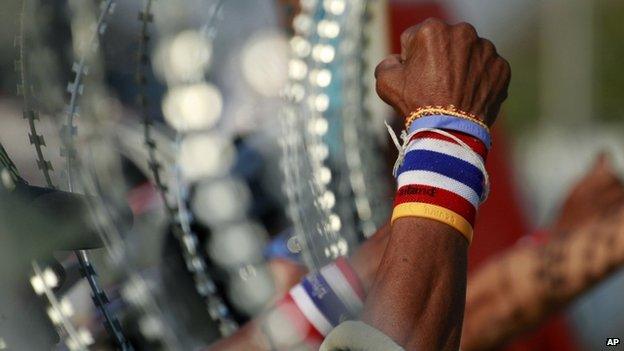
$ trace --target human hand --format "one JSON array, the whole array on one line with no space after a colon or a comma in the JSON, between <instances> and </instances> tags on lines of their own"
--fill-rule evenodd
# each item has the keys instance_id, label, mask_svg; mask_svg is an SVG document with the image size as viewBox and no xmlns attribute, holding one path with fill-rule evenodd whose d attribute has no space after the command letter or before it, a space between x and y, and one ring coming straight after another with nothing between
<instances>
[{"instance_id":1,"label":"human hand","mask_svg":"<svg viewBox=\"0 0 624 351\"><path fill-rule=\"evenodd\" d=\"M597 217L605 215L609 210L619 208L619 205L624 204L624 183L617 175L607 154L602 153L598 156L592 167L581 180L578 181L571 189L562 206L560 214L553 225L553 231L555 235L559 235L579 227Z\"/></svg>"},{"instance_id":2,"label":"human hand","mask_svg":"<svg viewBox=\"0 0 624 351\"><path fill-rule=\"evenodd\" d=\"M473 114L489 126L494 123L502 103L507 96L507 90L510 79L510 67L506 60L498 55L495 47L489 40L478 37L474 27L466 23L448 25L437 19L430 19L409 28L401 36L401 55L390 55L378 65L375 72L377 92L381 99L390 105L404 117L420 107L431 106L447 106L452 105L459 110Z\"/></svg>"}]
</instances>

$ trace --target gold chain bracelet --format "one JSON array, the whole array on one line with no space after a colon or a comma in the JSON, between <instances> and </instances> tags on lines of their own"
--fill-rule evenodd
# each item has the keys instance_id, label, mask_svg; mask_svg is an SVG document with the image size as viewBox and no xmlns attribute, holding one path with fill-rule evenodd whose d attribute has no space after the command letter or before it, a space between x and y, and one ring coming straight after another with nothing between
<instances>
[{"instance_id":1,"label":"gold chain bracelet","mask_svg":"<svg viewBox=\"0 0 624 351\"><path fill-rule=\"evenodd\" d=\"M446 115L460 118L464 119L469 120L477 124L486 129L489 133L490 131L488 126L484 123L475 115L458 109L453 105L446 106L426 106L418 108L407 117L405 123L405 129L408 130L413 122L417 119L425 116L436 115Z\"/></svg>"}]
</instances>

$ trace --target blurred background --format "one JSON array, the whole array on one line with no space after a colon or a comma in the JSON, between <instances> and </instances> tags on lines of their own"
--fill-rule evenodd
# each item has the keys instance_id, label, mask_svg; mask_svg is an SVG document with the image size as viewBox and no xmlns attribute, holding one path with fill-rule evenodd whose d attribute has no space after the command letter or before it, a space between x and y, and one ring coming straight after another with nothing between
<instances>
[{"instance_id":1,"label":"blurred background","mask_svg":"<svg viewBox=\"0 0 624 351\"><path fill-rule=\"evenodd\" d=\"M320 6L321 0L224 0L222 6L215 0L157 1L151 7L150 41L145 51L154 66L145 72L145 84L137 84L137 52L143 23L136 15L145 9L146 1L119 1L101 39L102 84L108 89L107 107L126 131L122 138L140 149L144 132L138 127L142 114L150 114L155 121L154 136L164 148L163 164L181 158L171 141L186 128L177 124L176 114L184 113L183 107L165 102L176 84L170 75L179 65L183 74L190 58L170 57L174 49L194 45L194 35L207 31L210 41L191 53L206 60L202 92L189 98L193 109L207 110L201 126L228 143L221 155L232 155L231 172L226 176L249 202L245 223L253 223L260 246L292 226L292 204L305 214L305 193L290 198L282 192L284 180L281 141L285 137L281 124L285 90L296 96L291 80L304 68L306 78L314 73L315 88L329 101L315 100L313 110L327 120L320 142L331 156L317 169L310 161L312 170L328 171L331 179L318 191L331 204L332 211L316 210L310 217L330 223L322 240L303 232L304 257L314 264L349 252L382 223L389 207L391 183L371 190L370 185L385 182L384 174L391 148L382 120L398 120L375 96L372 69L386 54L399 52L399 35L404 29L429 17L473 24L481 36L490 39L513 67L509 95L494 133L495 149L487 161L493 184L492 196L482 208L470 254L470 272L532 232L545 228L553 221L570 186L582 176L599 153L607 150L620 174L624 177L624 60L624 2L616 0L515 0L501 1L467 0L428 1L412 0L378 0L369 2L363 21L341 23L346 33L365 33L353 40L363 63L353 81L348 79L349 57L345 49L311 51L323 65L320 69L291 63L298 51L295 38L322 18L298 16L300 10ZM29 120L22 118L23 101L15 92L21 83L15 60L19 58L20 13L50 27L44 41L56 64L40 63L63 88L72 77L76 32L71 23L77 15L71 1L55 0L44 2L45 11L23 12L21 1L3 1L0 16L0 141L26 181L35 186L46 186L29 139ZM603 350L606 337L624 337L624 272L620 270L538 328L513 339L502 350ZM163 223L163 205L154 188L141 188L150 179L146 153L134 157L124 155L124 171L131 210L135 216L135 237L122 239L127 247L141 247L138 269L150 278L161 267L174 236ZM370 150L373 160L362 160L368 192L385 201L370 201L366 211L357 206L358 191L349 180L359 166L345 167L348 145L342 131L350 122L345 118L351 90L365 91L359 102L366 108L365 130L373 144L355 141L355 148ZM46 157L55 168L53 183L63 183L60 124L48 116L37 121L38 130L46 139ZM103 284L114 292L115 310L124 311L118 271L101 250L94 250L94 260L102 269ZM86 281L69 291L79 326L93 313ZM188 316L189 306L171 302L163 313L193 335L191 327L202 316ZM231 291L231 276L222 258L207 253L207 260L221 292ZM263 297L249 307L227 296L224 303L233 309L234 319L244 321L259 310ZM190 204L190 211L202 221L202 212L229 205L213 192L219 203ZM196 229L201 243L212 241L215 219L207 215L205 229ZM189 181L192 194L203 185L225 175L211 175L205 179ZM217 333L207 333L191 347L214 341ZM323 44L340 48L350 41L340 38ZM145 107L136 101L141 93L152 102ZM66 269L76 260L56 256ZM171 301L166 288L156 298ZM53 108L41 108L44 115L59 113ZM141 224L159 222L157 229ZM188 276L187 287L193 290L193 281ZM367 172L374 161L377 172Z\"/></svg>"}]
</instances>

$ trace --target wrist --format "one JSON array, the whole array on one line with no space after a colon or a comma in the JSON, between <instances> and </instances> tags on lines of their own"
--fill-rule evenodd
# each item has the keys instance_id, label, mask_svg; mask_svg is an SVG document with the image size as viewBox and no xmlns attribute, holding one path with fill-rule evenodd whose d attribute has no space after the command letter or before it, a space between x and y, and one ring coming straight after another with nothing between
<instances>
[{"instance_id":1,"label":"wrist","mask_svg":"<svg viewBox=\"0 0 624 351\"><path fill-rule=\"evenodd\" d=\"M279 349L292 347L303 342L312 347L317 347L329 332L342 321L356 318L361 311L364 299L364 292L356 271L349 264L345 258L339 258L335 262L323 267L318 271L309 273L282 298L275 304L274 308L264 316L263 329L272 346Z\"/></svg>"},{"instance_id":2,"label":"wrist","mask_svg":"<svg viewBox=\"0 0 624 351\"><path fill-rule=\"evenodd\" d=\"M404 144L400 147L399 157L395 166L395 174L398 183L393 212L392 222L403 217L417 217L430 219L447 224L463 235L469 244L472 239L472 232L478 207L487 196L489 183L484 164L490 142L489 131L483 123L477 120L470 120L475 116L467 115L463 116L456 110L443 110L439 108L431 108L418 111L411 115L408 121L409 134L403 133ZM431 114L444 112L448 114Z\"/></svg>"},{"instance_id":3,"label":"wrist","mask_svg":"<svg viewBox=\"0 0 624 351\"><path fill-rule=\"evenodd\" d=\"M441 349L429 344L430 339L424 340L423 335L437 335L448 326L441 327L438 322L462 320L456 315L463 311L468 242L445 224L436 221L420 218L410 217L397 220L393 226L391 237L386 250L386 254L377 274L376 282L369 294L362 320L382 331L408 349L413 349L407 346L414 342L422 342L419 346L428 349Z\"/></svg>"}]
</instances>

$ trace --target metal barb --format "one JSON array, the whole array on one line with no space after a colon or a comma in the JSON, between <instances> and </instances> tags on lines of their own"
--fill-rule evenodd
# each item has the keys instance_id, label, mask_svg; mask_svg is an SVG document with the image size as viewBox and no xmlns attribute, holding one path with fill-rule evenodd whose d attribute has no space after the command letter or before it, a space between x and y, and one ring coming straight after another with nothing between
<instances>
[{"instance_id":1,"label":"metal barb","mask_svg":"<svg viewBox=\"0 0 624 351\"><path fill-rule=\"evenodd\" d=\"M51 162L46 159L44 153L45 141L44 137L37 132L36 122L39 118L38 112L31 106L30 95L31 89L27 89L28 85L26 74L25 41L24 43L25 32L26 0L22 0L22 8L20 16L20 34L15 38L14 45L18 47L19 57L15 62L15 67L19 77L19 82L17 85L17 94L22 96L23 110L23 118L28 120L29 132L29 137L30 143L34 146L36 155L36 163L38 167L42 172L47 186L51 188L56 188L52 181L51 173L53 169Z\"/></svg>"},{"instance_id":2,"label":"metal barb","mask_svg":"<svg viewBox=\"0 0 624 351\"><path fill-rule=\"evenodd\" d=\"M141 109L142 122L144 127L144 140L148 153L148 166L151 171L154 182L164 205L169 218L174 236L178 239L187 270L193 276L197 293L204 299L210 316L219 325L219 329L222 335L229 335L237 326L224 302L218 294L214 281L207 270L205 260L193 245L187 243L198 243L197 235L191 229L189 223L192 217L182 202L174 204L169 200L168 187L164 182L161 171L164 167L157 158L157 144L152 135L152 129L154 122L148 110L149 101L146 95L147 72L150 67L150 61L147 52L147 48L150 38L148 31L150 23L152 23L154 18L151 12L152 0L146 0L143 10L139 12L138 19L141 23L141 32L139 36L137 59L136 82L138 86L138 92L137 100ZM221 7L219 3L205 28L209 26ZM181 194L179 198L186 199Z\"/></svg>"},{"instance_id":3,"label":"metal barb","mask_svg":"<svg viewBox=\"0 0 624 351\"><path fill-rule=\"evenodd\" d=\"M87 54L83 53L79 61L72 64L72 70L75 74L75 78L68 83L67 90L70 95L70 101L66 110L65 123L62 128L66 131L71 131L71 133L62 133L62 140L63 146L60 154L65 158L66 162L67 183L69 191L74 191L73 176L73 171L75 159L74 147L73 146L76 133L76 127L74 124L74 119L78 114L78 96L83 94L84 88L82 81L83 77L88 73L87 58ZM106 21L109 15L113 14L114 4L114 0L104 0L100 6L100 13L96 24L88 44L93 48L98 42L98 36L104 33L106 28Z\"/></svg>"},{"instance_id":4,"label":"metal barb","mask_svg":"<svg viewBox=\"0 0 624 351\"><path fill-rule=\"evenodd\" d=\"M42 292L49 304L49 310L54 312L58 319L57 321L52 321L54 325L58 328L62 335L67 336L66 344L73 344L73 349L77 350L86 351L87 347L80 337L79 333L63 311L63 309L60 302L47 282L43 274L43 271L37 262L33 260L32 265L34 273L34 277L38 279L41 283Z\"/></svg>"},{"instance_id":5,"label":"metal barb","mask_svg":"<svg viewBox=\"0 0 624 351\"><path fill-rule=\"evenodd\" d=\"M108 306L110 300L104 291L100 287L98 283L96 271L92 263L91 263L85 250L78 250L74 252L81 268L81 272L88 282L91 290L93 303L100 312L104 318L103 323L108 333L113 339L121 351L132 351L133 347L125 337L122 331L121 326L117 318L109 311Z\"/></svg>"},{"instance_id":6,"label":"metal barb","mask_svg":"<svg viewBox=\"0 0 624 351\"><path fill-rule=\"evenodd\" d=\"M71 69L75 74L75 78L67 84L67 91L70 95L70 101L66 109L65 122L61 129L62 146L60 152L66 161L66 178L69 192L74 192L73 172L77 157L77 151L74 145L74 138L77 134L77 128L73 121L79 114L78 98L84 91L83 77L88 74L89 70L86 63L88 58L85 51L78 62L74 62ZM109 336L113 339L120 350L127 351L133 350L131 345L124 336L121 326L118 320L108 309L109 300L105 292L99 287L96 271L85 250L76 250L75 254L78 260L83 275L87 280L91 290L93 302L104 318L103 324ZM98 36L104 34L106 27L106 20L113 12L114 0L106 0L101 3L99 15L88 45L92 48L97 48Z\"/></svg>"}]
</instances>

